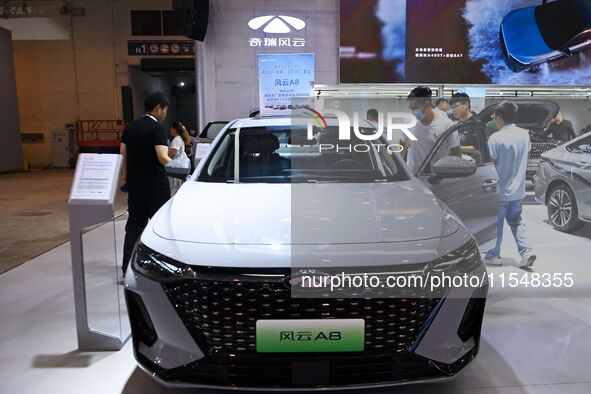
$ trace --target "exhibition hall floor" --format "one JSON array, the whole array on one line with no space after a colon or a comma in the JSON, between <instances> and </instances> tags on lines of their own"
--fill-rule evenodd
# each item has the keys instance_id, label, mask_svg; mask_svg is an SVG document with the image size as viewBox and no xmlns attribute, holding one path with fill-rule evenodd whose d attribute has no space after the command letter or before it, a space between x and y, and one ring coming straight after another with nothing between
<instances>
[{"instance_id":1,"label":"exhibition hall floor","mask_svg":"<svg viewBox=\"0 0 591 394\"><path fill-rule=\"evenodd\" d=\"M72 181L74 170L70 169L54 169L18 173L0 174L0 211L2 215L0 219L0 273L7 271L61 244L69 239L68 207L67 203ZM117 206L117 211L123 213L126 209L126 195L118 191Z\"/></svg>"},{"instance_id":2,"label":"exhibition hall floor","mask_svg":"<svg viewBox=\"0 0 591 394\"><path fill-rule=\"evenodd\" d=\"M0 277L0 393L21 394L52 393L68 394L73 393L119 393L134 394L207 392L198 390L174 390L161 387L135 365L130 341L119 352L77 352L69 245L66 243L1 275ZM521 290L493 288L487 304L479 356L455 382L442 385L411 386L372 391L388 393L492 393L515 394L537 393L546 394L591 393L591 304L589 298L558 298L560 291L549 291L546 298L525 298ZM545 222L545 206L527 205L524 210L528 233L539 257L532 269L537 272L573 272L577 286L591 287L591 271L588 267L591 247L591 225L587 225L575 235L559 233ZM505 266L489 268L489 272L497 273L524 272L517 267L517 255L507 228L503 255ZM92 231L86 235L97 250L108 250L107 260L120 255L100 246L113 244L113 224ZM96 276L93 283L116 289L116 268L88 273ZM120 249L124 218L115 222L115 238ZM117 289L109 297L116 299Z\"/></svg>"}]
</instances>

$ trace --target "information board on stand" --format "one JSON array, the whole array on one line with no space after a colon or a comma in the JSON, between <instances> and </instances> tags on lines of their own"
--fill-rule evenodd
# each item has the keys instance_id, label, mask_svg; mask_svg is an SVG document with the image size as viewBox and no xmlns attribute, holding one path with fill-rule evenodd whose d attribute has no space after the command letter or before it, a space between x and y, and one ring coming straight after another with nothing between
<instances>
[{"instance_id":1,"label":"information board on stand","mask_svg":"<svg viewBox=\"0 0 591 394\"><path fill-rule=\"evenodd\" d=\"M120 330L118 335L92 328L89 320L88 297L85 270L85 264L90 262L85 262L82 234L86 228L102 224L114 220L115 202L117 187L122 164L122 156L117 154L80 154L78 159L68 203L69 210L70 242L75 311L78 346L79 350L120 350L129 337L129 333ZM112 320L121 323L122 315L120 306L122 298L118 291L117 296L117 304L119 312L106 317L105 320ZM116 251L114 254L112 283L116 285L119 271L117 264Z\"/></svg>"},{"instance_id":2,"label":"information board on stand","mask_svg":"<svg viewBox=\"0 0 591 394\"><path fill-rule=\"evenodd\" d=\"M259 104L260 116L267 116L290 115L292 110L296 110L291 101L298 98L313 97L315 80L315 59L314 54L303 53L301 54L258 54L258 61L259 85Z\"/></svg>"},{"instance_id":3,"label":"information board on stand","mask_svg":"<svg viewBox=\"0 0 591 394\"><path fill-rule=\"evenodd\" d=\"M80 154L78 160L69 200L69 204L76 203L82 204L109 203L114 203L120 171L121 169L122 157L117 154Z\"/></svg>"}]
</instances>

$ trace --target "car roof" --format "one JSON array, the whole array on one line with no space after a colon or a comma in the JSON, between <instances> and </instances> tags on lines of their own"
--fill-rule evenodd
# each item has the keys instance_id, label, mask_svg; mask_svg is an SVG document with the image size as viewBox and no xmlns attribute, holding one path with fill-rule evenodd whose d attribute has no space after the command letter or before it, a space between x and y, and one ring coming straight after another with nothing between
<instances>
[{"instance_id":1,"label":"car roof","mask_svg":"<svg viewBox=\"0 0 591 394\"><path fill-rule=\"evenodd\" d=\"M236 119L230 122L229 128L236 128L240 123L243 128L260 127L287 126L292 125L294 119L299 120L294 124L305 124L305 122L312 118L302 117L282 116L264 117L256 116L258 117ZM329 127L338 127L338 121L336 117L330 117L328 116L324 118ZM374 126L368 121L364 119L359 119L359 127L370 128L374 128Z\"/></svg>"}]
</instances>

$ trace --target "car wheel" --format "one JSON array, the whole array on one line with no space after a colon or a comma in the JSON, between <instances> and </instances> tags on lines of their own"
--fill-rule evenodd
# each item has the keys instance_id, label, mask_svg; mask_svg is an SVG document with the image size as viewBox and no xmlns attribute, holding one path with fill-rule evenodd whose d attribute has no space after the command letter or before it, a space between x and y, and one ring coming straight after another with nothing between
<instances>
[{"instance_id":1,"label":"car wheel","mask_svg":"<svg viewBox=\"0 0 591 394\"><path fill-rule=\"evenodd\" d=\"M552 189L549 195L547 206L548 217L550 221L557 230L565 232L570 232L575 230L583 224L578 219L578 211L575 197L571 189L565 185L561 184L552 188Z\"/></svg>"}]
</instances>

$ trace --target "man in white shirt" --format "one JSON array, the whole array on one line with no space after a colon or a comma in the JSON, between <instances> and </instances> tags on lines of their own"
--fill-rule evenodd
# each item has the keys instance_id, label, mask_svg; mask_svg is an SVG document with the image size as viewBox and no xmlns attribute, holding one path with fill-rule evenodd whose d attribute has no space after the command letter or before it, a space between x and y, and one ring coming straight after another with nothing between
<instances>
[{"instance_id":1,"label":"man in white shirt","mask_svg":"<svg viewBox=\"0 0 591 394\"><path fill-rule=\"evenodd\" d=\"M440 98L436 100L435 107L448 114L450 113L450 104L447 99L443 98Z\"/></svg>"},{"instance_id":2,"label":"man in white shirt","mask_svg":"<svg viewBox=\"0 0 591 394\"><path fill-rule=\"evenodd\" d=\"M438 140L449 128L453 126L453 122L449 119L446 113L432 106L432 93L429 87L419 86L411 91L408 97L408 104L410 112L417 118L417 125L410 129L411 133L418 139L412 142L406 135L402 140L402 144L406 153L406 161L408 166L413 173L416 173L430 151ZM450 137L449 135L438 150L437 155L439 157L451 155L460 156L459 148L460 146L459 137L455 131ZM436 162L437 158L433 160Z\"/></svg>"},{"instance_id":3,"label":"man in white shirt","mask_svg":"<svg viewBox=\"0 0 591 394\"><path fill-rule=\"evenodd\" d=\"M522 257L520 266L529 267L535 262L536 256L528 243L521 215L523 201L526 195L525 186L527 163L529 152L531 147L529 134L527 130L518 127L513 123L518 109L516 104L505 100L497 106L493 115L495 125L499 131L491 135L488 141L489 150L499 176L500 200L500 206L497 221L497 238L495 247L486 253L485 262L490 265L500 265L500 251L502 242L504 221L506 220L512 231L519 252Z\"/></svg>"}]
</instances>

